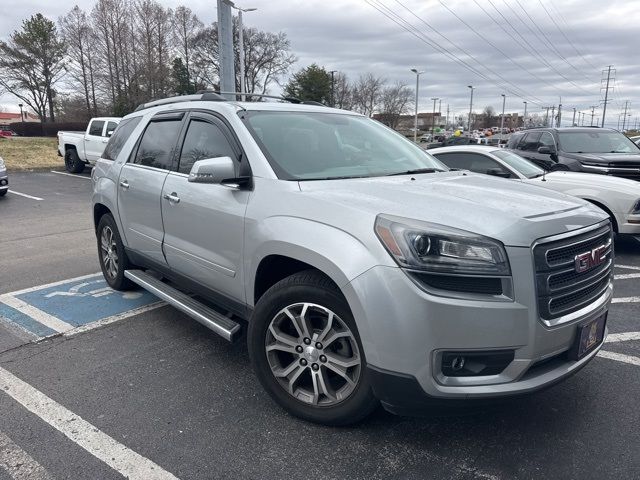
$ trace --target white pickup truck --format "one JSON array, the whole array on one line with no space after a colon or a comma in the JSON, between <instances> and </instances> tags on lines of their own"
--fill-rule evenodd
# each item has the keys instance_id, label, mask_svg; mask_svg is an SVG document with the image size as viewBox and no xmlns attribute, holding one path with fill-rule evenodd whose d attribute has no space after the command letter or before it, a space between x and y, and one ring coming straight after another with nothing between
<instances>
[{"instance_id":1,"label":"white pickup truck","mask_svg":"<svg viewBox=\"0 0 640 480\"><path fill-rule=\"evenodd\" d=\"M98 117L91 120L85 132L59 131L57 135L58 139L58 155L64 157L66 170L71 173L77 173L81 172L87 164L94 165L96 161L100 158L110 137L113 133L121 119L120 117Z\"/></svg>"}]
</instances>

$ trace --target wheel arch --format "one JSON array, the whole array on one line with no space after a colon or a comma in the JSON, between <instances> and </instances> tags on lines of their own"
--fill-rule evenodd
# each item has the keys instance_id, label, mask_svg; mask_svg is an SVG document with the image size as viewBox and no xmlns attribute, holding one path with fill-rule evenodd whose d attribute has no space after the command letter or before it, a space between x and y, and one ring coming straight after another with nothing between
<instances>
[{"instance_id":1,"label":"wheel arch","mask_svg":"<svg viewBox=\"0 0 640 480\"><path fill-rule=\"evenodd\" d=\"M590 198L585 198L583 199L600 208L604 211L609 215L614 233L618 233L618 223L616 218L611 209L598 200L594 200Z\"/></svg>"}]
</instances>

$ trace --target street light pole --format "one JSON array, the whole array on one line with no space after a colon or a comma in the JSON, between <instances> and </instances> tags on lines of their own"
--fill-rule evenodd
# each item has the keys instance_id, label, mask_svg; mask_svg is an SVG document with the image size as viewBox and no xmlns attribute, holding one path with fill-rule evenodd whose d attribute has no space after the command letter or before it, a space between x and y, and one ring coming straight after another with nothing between
<instances>
[{"instance_id":1,"label":"street light pole","mask_svg":"<svg viewBox=\"0 0 640 480\"><path fill-rule=\"evenodd\" d=\"M503 99L502 111L501 120L501 125L500 129L501 141L503 137L504 121L505 108L506 96L505 94L501 94L501 95Z\"/></svg>"},{"instance_id":2,"label":"street light pole","mask_svg":"<svg viewBox=\"0 0 640 480\"><path fill-rule=\"evenodd\" d=\"M245 58L244 43L243 20L243 12L257 11L257 8L241 8L235 5L232 1L227 0L223 3L226 3L230 6L238 11L238 16L239 56L240 80L241 101L245 101L245 95L246 91L245 84Z\"/></svg>"},{"instance_id":3,"label":"street light pole","mask_svg":"<svg viewBox=\"0 0 640 480\"><path fill-rule=\"evenodd\" d=\"M432 130L431 134L432 142L434 137L435 131L435 114L436 110L435 105L436 107L436 101L440 99L436 97L434 97L430 99L433 100L433 104L432 123Z\"/></svg>"},{"instance_id":4,"label":"street light pole","mask_svg":"<svg viewBox=\"0 0 640 480\"><path fill-rule=\"evenodd\" d=\"M526 128L527 109L527 101L523 101L524 105L523 124L523 128Z\"/></svg>"},{"instance_id":5,"label":"street light pole","mask_svg":"<svg viewBox=\"0 0 640 480\"><path fill-rule=\"evenodd\" d=\"M413 67L411 70L416 76L415 102L415 107L414 130L414 142L417 143L418 119L418 107L419 93L418 95L419 87L419 78L422 73L426 73L423 71L419 71Z\"/></svg>"},{"instance_id":6,"label":"street light pole","mask_svg":"<svg viewBox=\"0 0 640 480\"><path fill-rule=\"evenodd\" d=\"M471 85L467 85L471 92L470 95L470 105L469 112L468 127L468 131L470 134L472 127L472 117L473 97L474 87Z\"/></svg>"}]
</instances>

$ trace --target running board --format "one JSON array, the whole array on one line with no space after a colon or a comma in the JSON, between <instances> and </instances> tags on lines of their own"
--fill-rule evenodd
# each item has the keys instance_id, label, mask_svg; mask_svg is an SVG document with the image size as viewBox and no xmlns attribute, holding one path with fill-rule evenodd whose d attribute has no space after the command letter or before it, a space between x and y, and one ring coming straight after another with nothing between
<instances>
[{"instance_id":1,"label":"running board","mask_svg":"<svg viewBox=\"0 0 640 480\"><path fill-rule=\"evenodd\" d=\"M141 270L125 270L124 276L146 290L160 298L197 321L222 337L231 342L235 341L240 335L241 331L241 326L231 319L221 314L184 293L170 286L153 276Z\"/></svg>"}]
</instances>

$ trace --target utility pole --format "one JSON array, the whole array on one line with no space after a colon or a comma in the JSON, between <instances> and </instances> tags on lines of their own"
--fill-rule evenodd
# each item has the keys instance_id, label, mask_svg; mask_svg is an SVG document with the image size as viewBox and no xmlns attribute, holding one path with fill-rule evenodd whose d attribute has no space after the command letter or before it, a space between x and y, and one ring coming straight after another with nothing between
<instances>
[{"instance_id":1,"label":"utility pole","mask_svg":"<svg viewBox=\"0 0 640 480\"><path fill-rule=\"evenodd\" d=\"M591 106L591 125L589 125L593 127L594 119L594 113L596 106Z\"/></svg>"},{"instance_id":2,"label":"utility pole","mask_svg":"<svg viewBox=\"0 0 640 480\"><path fill-rule=\"evenodd\" d=\"M502 109L501 120L500 134L501 138L500 138L502 141L503 134L504 122L505 106L506 100L506 96L505 94L501 94L503 101Z\"/></svg>"},{"instance_id":3,"label":"utility pole","mask_svg":"<svg viewBox=\"0 0 640 480\"><path fill-rule=\"evenodd\" d=\"M523 124L523 128L526 128L527 109L527 101L523 101L524 105Z\"/></svg>"},{"instance_id":4,"label":"utility pole","mask_svg":"<svg viewBox=\"0 0 640 480\"><path fill-rule=\"evenodd\" d=\"M432 133L431 131L432 141L435 133L435 121L436 105L436 101L440 99L436 97L431 98L431 99L433 102L432 124Z\"/></svg>"},{"instance_id":5,"label":"utility pole","mask_svg":"<svg viewBox=\"0 0 640 480\"><path fill-rule=\"evenodd\" d=\"M227 92L235 92L235 81L234 58L233 44L232 21L231 6L223 0L217 0L218 28L219 63L220 73L220 90ZM236 100L236 94L226 94L228 100Z\"/></svg>"},{"instance_id":6,"label":"utility pole","mask_svg":"<svg viewBox=\"0 0 640 480\"><path fill-rule=\"evenodd\" d=\"M576 126L576 121L575 123L576 115L576 109L577 108L573 107L573 113L572 126Z\"/></svg>"},{"instance_id":7,"label":"utility pole","mask_svg":"<svg viewBox=\"0 0 640 480\"><path fill-rule=\"evenodd\" d=\"M625 103L623 118L623 122L622 131L625 131L625 127L626 123L627 112L629 101L630 100L626 100Z\"/></svg>"},{"instance_id":8,"label":"utility pole","mask_svg":"<svg viewBox=\"0 0 640 480\"><path fill-rule=\"evenodd\" d=\"M449 117L450 111L449 104L447 104L446 117L445 130L449 129L448 128L449 122Z\"/></svg>"},{"instance_id":9,"label":"utility pole","mask_svg":"<svg viewBox=\"0 0 640 480\"><path fill-rule=\"evenodd\" d=\"M561 126L561 117L562 101L560 96L560 98L558 108L558 113L557 118L556 127L560 128Z\"/></svg>"},{"instance_id":10,"label":"utility pole","mask_svg":"<svg viewBox=\"0 0 640 480\"><path fill-rule=\"evenodd\" d=\"M548 127L548 121L549 111L550 107L546 107L546 110L544 123L545 127Z\"/></svg>"},{"instance_id":11,"label":"utility pole","mask_svg":"<svg viewBox=\"0 0 640 480\"><path fill-rule=\"evenodd\" d=\"M468 88L471 90L470 99L469 117L468 122L468 131L471 132L472 126L472 117L473 97L474 88L472 85L468 85Z\"/></svg>"},{"instance_id":12,"label":"utility pole","mask_svg":"<svg viewBox=\"0 0 640 480\"><path fill-rule=\"evenodd\" d=\"M607 69L607 76L605 94L604 104L603 109L602 122L601 127L604 128L605 122L606 111L607 107L608 99L609 86L610 82L611 72L612 65L609 65Z\"/></svg>"},{"instance_id":13,"label":"utility pole","mask_svg":"<svg viewBox=\"0 0 640 480\"><path fill-rule=\"evenodd\" d=\"M551 115L551 127L554 127L556 121L555 110L556 109L555 105L551 107L552 112Z\"/></svg>"}]
</instances>

